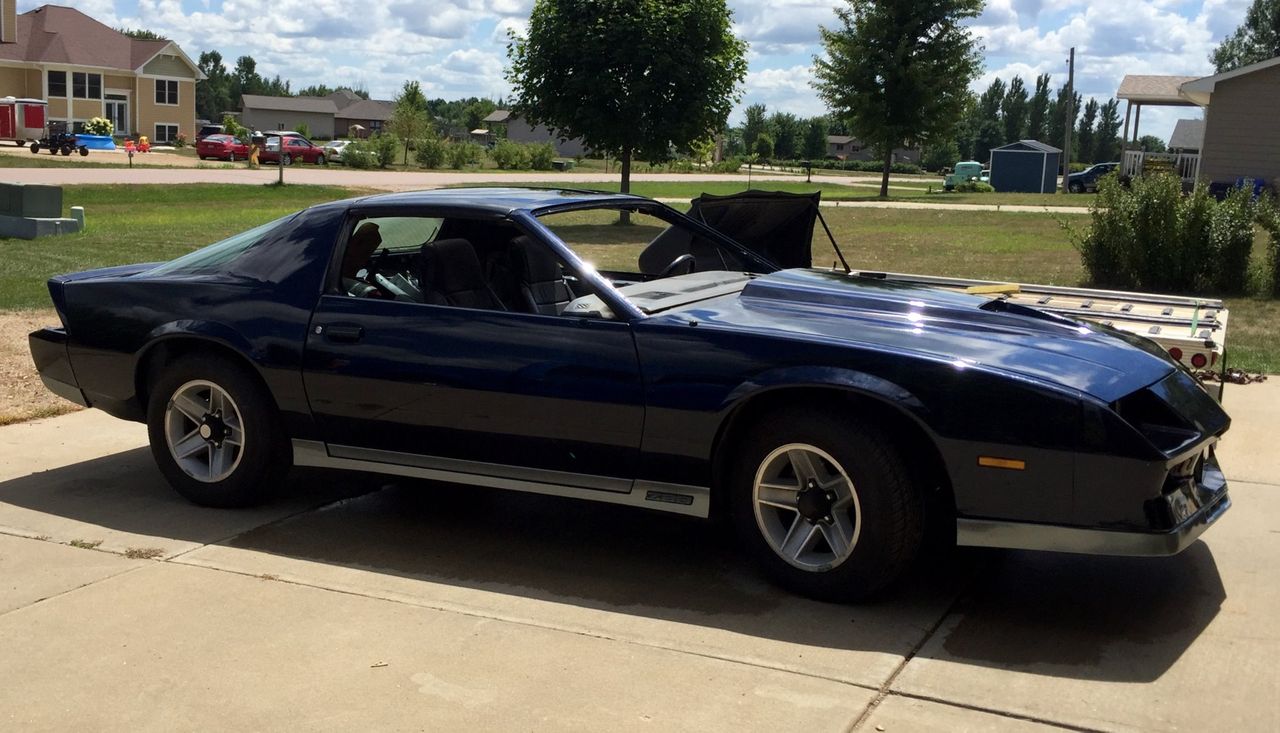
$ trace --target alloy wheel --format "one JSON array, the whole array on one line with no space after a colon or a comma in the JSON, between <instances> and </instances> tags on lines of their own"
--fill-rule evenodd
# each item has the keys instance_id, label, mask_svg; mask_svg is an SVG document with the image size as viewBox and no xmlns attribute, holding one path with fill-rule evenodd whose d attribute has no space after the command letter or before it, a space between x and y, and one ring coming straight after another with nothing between
<instances>
[{"instance_id":1,"label":"alloy wheel","mask_svg":"<svg viewBox=\"0 0 1280 733\"><path fill-rule=\"evenodd\" d=\"M833 569L848 559L857 544L861 531L861 509L857 492L846 471L832 456L816 446L804 443L792 443L776 448L765 457L755 475L752 497L758 528L771 549L788 564L805 571L819 572Z\"/></svg>"},{"instance_id":2,"label":"alloy wheel","mask_svg":"<svg viewBox=\"0 0 1280 733\"><path fill-rule=\"evenodd\" d=\"M165 409L164 426L166 444L177 466L189 477L205 483L215 483L226 479L234 473L243 456L245 441L244 422L238 406L226 391L212 382L204 380L193 380L182 385L174 392Z\"/></svg>"}]
</instances>

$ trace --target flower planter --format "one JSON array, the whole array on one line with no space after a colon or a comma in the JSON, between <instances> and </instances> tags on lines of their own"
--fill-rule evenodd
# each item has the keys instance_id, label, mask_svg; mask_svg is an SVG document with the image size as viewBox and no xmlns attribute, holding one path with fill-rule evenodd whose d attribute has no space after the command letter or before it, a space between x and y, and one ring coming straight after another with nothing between
<instances>
[{"instance_id":1,"label":"flower planter","mask_svg":"<svg viewBox=\"0 0 1280 733\"><path fill-rule=\"evenodd\" d=\"M109 136L82 134L75 135L77 145L92 150L115 150L116 148L113 138Z\"/></svg>"}]
</instances>

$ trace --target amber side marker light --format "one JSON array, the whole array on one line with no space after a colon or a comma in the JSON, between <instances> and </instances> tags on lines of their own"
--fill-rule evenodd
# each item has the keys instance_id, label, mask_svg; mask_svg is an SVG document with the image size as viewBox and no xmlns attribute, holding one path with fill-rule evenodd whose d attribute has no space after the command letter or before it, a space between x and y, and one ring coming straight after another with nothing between
<instances>
[{"instance_id":1,"label":"amber side marker light","mask_svg":"<svg viewBox=\"0 0 1280 733\"><path fill-rule=\"evenodd\" d=\"M1015 470L1025 470L1026 466L1026 462L1022 460L1011 459L986 456L978 456L978 465L983 467L996 468Z\"/></svg>"}]
</instances>

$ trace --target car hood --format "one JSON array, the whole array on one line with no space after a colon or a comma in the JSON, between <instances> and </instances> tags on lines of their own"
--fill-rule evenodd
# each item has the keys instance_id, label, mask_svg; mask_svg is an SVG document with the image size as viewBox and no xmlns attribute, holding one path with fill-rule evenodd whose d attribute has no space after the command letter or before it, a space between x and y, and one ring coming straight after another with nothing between
<instances>
[{"instance_id":1,"label":"car hood","mask_svg":"<svg viewBox=\"0 0 1280 733\"><path fill-rule=\"evenodd\" d=\"M752 279L738 295L714 298L662 313L663 318L689 318L739 329L774 332L890 349L1012 374L1085 393L1108 403L1165 377L1177 367L1155 343L1096 324L1075 321L997 299L823 270L792 268Z\"/></svg>"}]
</instances>

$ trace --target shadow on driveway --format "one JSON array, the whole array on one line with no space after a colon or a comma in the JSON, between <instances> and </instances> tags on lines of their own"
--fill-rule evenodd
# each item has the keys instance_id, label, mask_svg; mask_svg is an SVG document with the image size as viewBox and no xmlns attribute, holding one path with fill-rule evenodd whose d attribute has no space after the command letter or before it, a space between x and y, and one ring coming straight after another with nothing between
<instances>
[{"instance_id":1,"label":"shadow on driveway","mask_svg":"<svg viewBox=\"0 0 1280 733\"><path fill-rule=\"evenodd\" d=\"M275 502L320 507L277 522L278 512L225 543L232 547L402 577L723 630L749 636L823 648L907 653L950 607L941 644L928 644L921 653L955 662L1075 678L1141 682L1156 679L1177 660L1216 615L1225 595L1213 556L1202 542L1177 557L1142 560L964 549L929 555L911 576L878 602L855 607L816 603L781 591L760 580L718 524L618 507L468 487L397 481L351 473L298 470ZM144 448L0 483L0 503L134 533L206 542L219 538L212 529L244 513L195 508L165 486ZM1108 654L1111 648L1129 649L1136 642L1146 650L1140 654Z\"/></svg>"}]
</instances>

